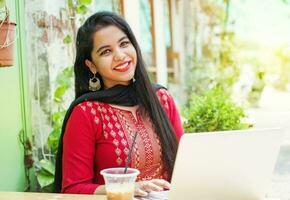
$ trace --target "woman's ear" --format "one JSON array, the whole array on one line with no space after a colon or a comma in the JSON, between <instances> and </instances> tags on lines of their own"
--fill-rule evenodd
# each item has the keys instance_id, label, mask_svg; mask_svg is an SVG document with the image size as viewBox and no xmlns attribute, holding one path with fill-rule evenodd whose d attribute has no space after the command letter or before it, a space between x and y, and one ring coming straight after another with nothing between
<instances>
[{"instance_id":1,"label":"woman's ear","mask_svg":"<svg viewBox=\"0 0 290 200\"><path fill-rule=\"evenodd\" d=\"M94 74L98 73L97 72L97 69L94 63L91 61L87 59L85 61L86 66L90 69L90 71Z\"/></svg>"}]
</instances>

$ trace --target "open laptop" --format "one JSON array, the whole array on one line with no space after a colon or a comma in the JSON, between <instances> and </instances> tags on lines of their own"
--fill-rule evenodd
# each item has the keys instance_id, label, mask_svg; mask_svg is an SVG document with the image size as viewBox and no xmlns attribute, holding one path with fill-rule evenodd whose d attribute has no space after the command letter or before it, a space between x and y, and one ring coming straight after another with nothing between
<instances>
[{"instance_id":1,"label":"open laptop","mask_svg":"<svg viewBox=\"0 0 290 200\"><path fill-rule=\"evenodd\" d=\"M271 176L274 169L280 146L284 133L283 129L276 128L274 129L265 129L257 130L253 129L234 131L184 134L180 141L177 155L173 173L171 189L169 192L169 200L263 200L269 185ZM164 192L153 192L145 199L168 199L168 191Z\"/></svg>"},{"instance_id":2,"label":"open laptop","mask_svg":"<svg viewBox=\"0 0 290 200\"><path fill-rule=\"evenodd\" d=\"M283 138L284 134L284 130L279 128L267 129L254 130L256 129L223 132L186 134L182 137L179 146L177 156L172 178L172 186L168 196L170 200L180 199L193 200L260 200L265 198L266 191L270 185L270 179L273 172Z\"/></svg>"}]
</instances>

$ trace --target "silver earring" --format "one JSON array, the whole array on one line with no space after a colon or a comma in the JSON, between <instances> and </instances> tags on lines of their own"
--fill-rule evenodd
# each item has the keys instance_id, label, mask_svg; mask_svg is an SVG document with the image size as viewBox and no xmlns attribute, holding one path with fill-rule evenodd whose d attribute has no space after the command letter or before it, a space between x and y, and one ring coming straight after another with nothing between
<instances>
[{"instance_id":1,"label":"silver earring","mask_svg":"<svg viewBox=\"0 0 290 200\"><path fill-rule=\"evenodd\" d=\"M89 90L92 91L96 91L101 89L101 84L99 78L96 77L96 75L95 73L93 77L89 79Z\"/></svg>"},{"instance_id":2,"label":"silver earring","mask_svg":"<svg viewBox=\"0 0 290 200\"><path fill-rule=\"evenodd\" d=\"M136 80L134 76L132 80L133 83L137 81Z\"/></svg>"}]
</instances>

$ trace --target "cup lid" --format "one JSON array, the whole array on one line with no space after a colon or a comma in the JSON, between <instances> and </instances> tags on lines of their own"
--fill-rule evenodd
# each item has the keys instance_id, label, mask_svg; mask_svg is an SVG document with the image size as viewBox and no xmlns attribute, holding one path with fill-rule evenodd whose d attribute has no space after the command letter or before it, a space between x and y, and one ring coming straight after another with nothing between
<instances>
[{"instance_id":1,"label":"cup lid","mask_svg":"<svg viewBox=\"0 0 290 200\"><path fill-rule=\"evenodd\" d=\"M108 169L104 169L100 171L100 174L107 177L125 177L136 176L140 174L140 171L138 169L132 168L127 168L127 172L125 175L124 172L125 168L106 168Z\"/></svg>"}]
</instances>

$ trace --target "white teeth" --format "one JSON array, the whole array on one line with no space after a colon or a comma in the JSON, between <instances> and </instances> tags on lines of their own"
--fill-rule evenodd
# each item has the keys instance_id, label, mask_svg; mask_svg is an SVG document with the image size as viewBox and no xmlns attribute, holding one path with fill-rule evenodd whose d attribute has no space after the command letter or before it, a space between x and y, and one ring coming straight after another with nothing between
<instances>
[{"instance_id":1,"label":"white teeth","mask_svg":"<svg viewBox=\"0 0 290 200\"><path fill-rule=\"evenodd\" d=\"M115 67L115 69L122 69L128 66L129 62L127 62L119 66Z\"/></svg>"}]
</instances>

